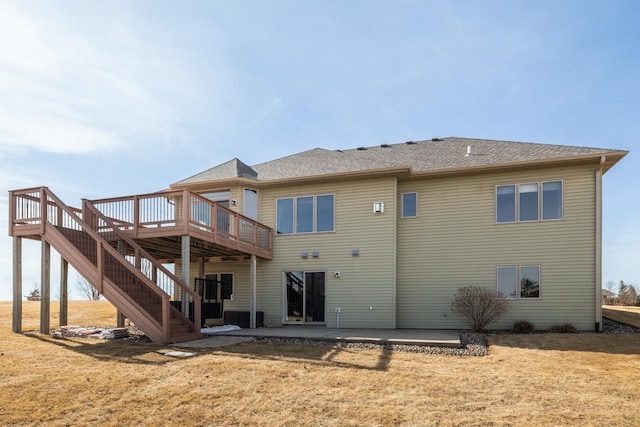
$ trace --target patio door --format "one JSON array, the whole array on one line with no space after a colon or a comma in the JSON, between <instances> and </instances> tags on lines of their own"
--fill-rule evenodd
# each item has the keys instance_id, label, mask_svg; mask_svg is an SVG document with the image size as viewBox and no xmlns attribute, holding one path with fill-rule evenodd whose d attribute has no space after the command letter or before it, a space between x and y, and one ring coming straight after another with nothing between
<instances>
[{"instance_id":1,"label":"patio door","mask_svg":"<svg viewBox=\"0 0 640 427\"><path fill-rule=\"evenodd\" d=\"M287 323L325 323L325 272L310 272L296 271L296 272L284 272L285 292L285 305L284 321Z\"/></svg>"}]
</instances>

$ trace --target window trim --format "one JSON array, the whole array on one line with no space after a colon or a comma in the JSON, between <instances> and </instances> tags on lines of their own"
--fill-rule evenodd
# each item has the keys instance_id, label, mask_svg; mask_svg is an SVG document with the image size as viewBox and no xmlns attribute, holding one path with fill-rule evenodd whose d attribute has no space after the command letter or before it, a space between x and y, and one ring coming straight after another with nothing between
<instances>
[{"instance_id":1,"label":"window trim","mask_svg":"<svg viewBox=\"0 0 640 427\"><path fill-rule=\"evenodd\" d=\"M418 192L413 191L415 192L403 192L401 195L401 218L414 218L418 217ZM414 193L415 197L415 214L413 215L405 215L405 201L404 197L405 195L409 195Z\"/></svg>"},{"instance_id":2,"label":"window trim","mask_svg":"<svg viewBox=\"0 0 640 427\"><path fill-rule=\"evenodd\" d=\"M522 183L518 183L516 186L517 195L516 193L516 214L517 212L516 221L523 223L532 222L536 222L540 221L541 217L541 205L540 182L526 182ZM535 192L537 197L536 204L536 219L521 219L522 212L524 212L520 209L521 203L521 194L524 193L520 191L521 187L527 186L536 185L536 190Z\"/></svg>"},{"instance_id":3,"label":"window trim","mask_svg":"<svg viewBox=\"0 0 640 427\"><path fill-rule=\"evenodd\" d=\"M499 274L499 269L504 268L516 268L516 296L512 297L503 294L508 300L521 300L525 301L532 300L542 300L542 264L536 263L528 263L526 264L513 264L497 265L495 269L496 276L496 290L500 292L498 280ZM521 294L522 290L521 285L522 275L521 270L524 268L529 268L532 267L536 267L538 271L538 297L522 297Z\"/></svg>"},{"instance_id":4,"label":"window trim","mask_svg":"<svg viewBox=\"0 0 640 427\"><path fill-rule=\"evenodd\" d=\"M494 187L494 224L499 225L505 224L526 223L544 222L563 221L565 218L565 181L562 179L548 179L550 180L534 181L530 181L517 183L513 183L496 184ZM536 220L520 220L520 186L528 184L538 184L538 214ZM561 214L560 218L543 219L544 209L543 187L545 183L553 183L556 182L561 182ZM515 221L498 221L498 187L509 187L514 185L515 189Z\"/></svg>"},{"instance_id":5,"label":"window trim","mask_svg":"<svg viewBox=\"0 0 640 427\"><path fill-rule=\"evenodd\" d=\"M276 198L275 221L276 225L275 230L275 236L290 235L304 235L313 234L332 233L336 231L336 193L323 193L321 194L303 195L287 197ZM299 199L311 197L313 202L312 209L312 231L297 231L297 226L296 222L298 209L297 200ZM319 231L317 230L318 226L318 208L317 199L324 196L332 196L332 229ZM278 232L278 222L279 218L278 211L278 204L280 200L291 200L293 205L292 214L292 222L291 227L292 231L289 233L282 233Z\"/></svg>"}]
</instances>

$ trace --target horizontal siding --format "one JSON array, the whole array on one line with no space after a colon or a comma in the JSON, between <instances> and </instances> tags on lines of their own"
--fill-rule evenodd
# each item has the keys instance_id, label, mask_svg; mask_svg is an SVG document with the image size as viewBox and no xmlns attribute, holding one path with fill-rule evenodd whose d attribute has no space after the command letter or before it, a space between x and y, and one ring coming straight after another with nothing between
<instances>
[{"instance_id":1,"label":"horizontal siding","mask_svg":"<svg viewBox=\"0 0 640 427\"><path fill-rule=\"evenodd\" d=\"M335 232L326 233L274 236L274 256L272 261L262 261L257 273L258 291L258 309L265 311L265 323L270 326L282 325L284 293L282 273L286 271L326 271L326 326L336 327L335 307L341 308L340 327L364 327L391 328L395 326L395 276L394 272L395 228L395 179L387 178L318 185L307 185L281 189L265 189L260 192L260 221L275 228L275 216L276 198L335 193ZM372 213L373 201L385 203L385 211L382 215ZM353 248L359 248L360 255L355 257L351 254ZM307 260L300 257L304 250L309 254ZM311 256L313 251L319 251L318 259ZM334 278L335 271L340 271L342 277Z\"/></svg>"},{"instance_id":2,"label":"horizontal siding","mask_svg":"<svg viewBox=\"0 0 640 427\"><path fill-rule=\"evenodd\" d=\"M536 327L545 328L558 323L570 322L582 329L592 329L594 324L595 296L595 190L593 169L586 166L505 174L405 182L400 184L398 193L418 192L418 218L398 219L398 327L455 328L463 326L459 317L453 315L450 306L455 291L461 286L480 285L496 289L496 265L517 265L542 264L541 298L537 300L514 300L509 315L491 327L508 328L517 320L524 319L531 321ZM495 185L553 180L564 180L565 218L561 221L509 224L495 224Z\"/></svg>"}]
</instances>

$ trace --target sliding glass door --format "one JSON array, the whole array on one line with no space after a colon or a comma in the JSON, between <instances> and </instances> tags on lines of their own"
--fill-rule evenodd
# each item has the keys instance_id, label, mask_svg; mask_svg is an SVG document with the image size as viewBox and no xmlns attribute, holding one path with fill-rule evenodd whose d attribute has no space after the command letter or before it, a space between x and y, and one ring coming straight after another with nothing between
<instances>
[{"instance_id":1,"label":"sliding glass door","mask_svg":"<svg viewBox=\"0 0 640 427\"><path fill-rule=\"evenodd\" d=\"M325 319L325 272L312 272L294 271L294 272L284 272L285 292L285 307L284 320L288 323L324 323Z\"/></svg>"}]
</instances>

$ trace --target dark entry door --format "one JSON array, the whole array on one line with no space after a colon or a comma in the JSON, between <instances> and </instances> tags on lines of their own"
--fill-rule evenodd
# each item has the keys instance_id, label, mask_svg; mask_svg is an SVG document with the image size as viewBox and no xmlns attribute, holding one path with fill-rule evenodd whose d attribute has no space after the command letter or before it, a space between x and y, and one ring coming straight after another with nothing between
<instances>
[{"instance_id":1,"label":"dark entry door","mask_svg":"<svg viewBox=\"0 0 640 427\"><path fill-rule=\"evenodd\" d=\"M285 321L290 322L312 323L325 322L325 294L326 288L324 272L286 272L285 277L286 299L286 306Z\"/></svg>"}]
</instances>

